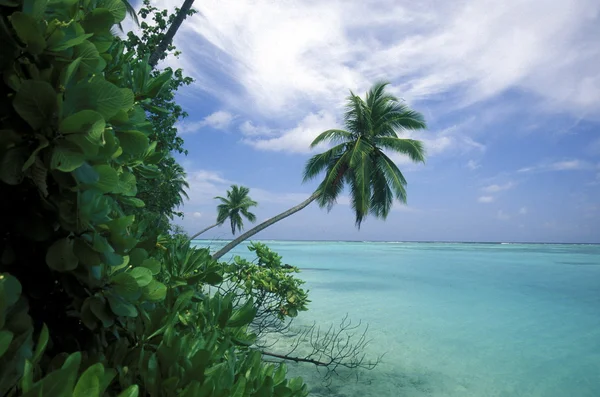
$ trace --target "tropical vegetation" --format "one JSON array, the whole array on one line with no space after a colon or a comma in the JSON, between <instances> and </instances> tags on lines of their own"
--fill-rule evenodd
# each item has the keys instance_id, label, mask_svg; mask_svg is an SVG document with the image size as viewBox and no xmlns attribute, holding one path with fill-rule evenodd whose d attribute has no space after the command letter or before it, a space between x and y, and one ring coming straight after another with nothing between
<instances>
[{"instance_id":1,"label":"tropical vegetation","mask_svg":"<svg viewBox=\"0 0 600 397\"><path fill-rule=\"evenodd\" d=\"M395 199L405 204L407 200L406 188L407 182L404 176L393 160L386 153L404 155L414 162L425 162L425 151L421 141L398 136L404 131L426 129L426 124L422 115L408 107L393 95L385 91L387 83L380 82L373 85L366 95L364 99L351 92L347 100L344 122L345 129L330 129L317 136L311 144L312 148L324 143L335 145L322 153L316 154L307 161L304 171L304 182L312 180L324 171L324 178L316 190L308 199L296 206L267 220L236 238L214 254L213 259L219 259L237 245L271 225L301 210L316 200L321 207L331 208L343 192L345 185L349 188L351 205L355 215L356 224L359 228L367 215L371 214L377 218L386 219Z\"/></svg>"},{"instance_id":2,"label":"tropical vegetation","mask_svg":"<svg viewBox=\"0 0 600 397\"><path fill-rule=\"evenodd\" d=\"M121 396L253 396L291 397L308 395L302 378L288 378L286 365L266 363L263 356L333 367L361 368L364 336L352 347L326 335L313 356L300 357L263 351L257 340L266 332L283 330L282 325L308 308L308 296L297 276L298 268L282 263L282 258L262 243L248 246L255 260L237 258L224 264L206 248L197 248L174 226L189 187L185 173L173 153L186 154L175 124L187 115L174 99L177 90L193 82L182 70L156 69L156 59L179 55L171 39L184 18L193 13L190 0L175 15L158 9L145 0L139 12L141 32L128 32L126 39L114 35L132 8L123 0L0 0L1 87L0 108L0 340L0 396ZM345 186L349 186L358 227L368 214L385 219L395 198L406 202L405 179L384 151L406 154L414 161L425 160L420 142L397 137L400 130L425 128L422 117L385 92L385 84L377 84L364 100L351 94L345 130L327 130L312 143L331 142L336 145L307 162L304 179L309 180L325 170L325 179L309 200L239 236L239 242L316 200L321 206L333 205ZM248 187L234 186L219 201L216 225L229 221L233 234L243 231L243 220L255 221Z\"/></svg>"},{"instance_id":3,"label":"tropical vegetation","mask_svg":"<svg viewBox=\"0 0 600 397\"><path fill-rule=\"evenodd\" d=\"M229 219L232 233L234 236L237 231L242 231L244 227L243 218L251 222L255 222L256 218L255 214L249 211L250 208L259 205L248 196L250 189L244 186L232 185L230 190L227 191L226 198L220 196L214 197L221 202L217 207L217 219L216 223L203 229L192 236L190 240L194 239L203 233L217 226L219 226Z\"/></svg>"},{"instance_id":4,"label":"tropical vegetation","mask_svg":"<svg viewBox=\"0 0 600 397\"><path fill-rule=\"evenodd\" d=\"M175 90L186 81L179 71L150 69L143 36L121 40L112 33L125 17L127 9L120 0L5 0L0 3L1 86L0 111L0 191L2 214L0 250L0 395L7 396L303 396L308 393L301 379L286 379L286 365L268 365L262 361L260 352L250 348L255 338L249 327L258 310L251 295L235 304L233 294L205 294L208 285L219 286L224 277L224 266L211 259L208 250L192 248L176 235L159 235L157 228L170 232L169 223L160 220L175 214L185 186L182 168L175 168L176 181L168 185L163 171L176 163L169 153L180 144L173 133L178 109L173 99ZM166 15L146 7L141 19Z\"/></svg>"}]
</instances>

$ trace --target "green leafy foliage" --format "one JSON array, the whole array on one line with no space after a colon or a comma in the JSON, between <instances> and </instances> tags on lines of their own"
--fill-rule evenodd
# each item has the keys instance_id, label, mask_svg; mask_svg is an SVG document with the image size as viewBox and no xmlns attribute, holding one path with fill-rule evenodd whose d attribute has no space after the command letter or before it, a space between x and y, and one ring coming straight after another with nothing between
<instances>
[{"instance_id":1,"label":"green leafy foliage","mask_svg":"<svg viewBox=\"0 0 600 397\"><path fill-rule=\"evenodd\" d=\"M300 272L298 268L282 263L282 257L263 244L255 242L249 245L248 249L256 253L257 258L252 262L237 256L232 263L225 266L225 278L235 289L243 291L244 296L249 296L254 299L261 316L276 316L279 320L283 320L287 317L296 317L300 311L305 311L309 302L307 292L301 286L305 283L294 275Z\"/></svg>"},{"instance_id":2,"label":"green leafy foliage","mask_svg":"<svg viewBox=\"0 0 600 397\"><path fill-rule=\"evenodd\" d=\"M2 2L0 37L3 94L0 100L0 201L1 207L0 276L0 396L210 396L306 396L306 387L301 380L287 380L285 367L266 366L250 347L256 336L248 330L257 313L255 297L249 295L239 306L231 294L206 295L206 286L223 283L224 266L211 259L208 251L191 248L185 239L166 236L158 245L159 234L170 231L169 219L176 215L186 187L184 171L168 153L182 150L182 141L176 137L175 122L186 114L174 101L174 91L191 81L179 71L150 71L144 59L170 16L146 4L140 15L158 17L158 31L146 26L140 39L131 33L125 43L110 33L125 17L127 9L120 0L62 1L7 0Z\"/></svg>"}]
</instances>

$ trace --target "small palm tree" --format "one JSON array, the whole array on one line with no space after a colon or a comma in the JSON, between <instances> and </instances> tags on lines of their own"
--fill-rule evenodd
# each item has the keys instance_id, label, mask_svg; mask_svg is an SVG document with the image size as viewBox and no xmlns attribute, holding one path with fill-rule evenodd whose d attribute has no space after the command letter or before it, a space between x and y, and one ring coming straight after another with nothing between
<instances>
[{"instance_id":1,"label":"small palm tree","mask_svg":"<svg viewBox=\"0 0 600 397\"><path fill-rule=\"evenodd\" d=\"M388 217L394 198L406 204L406 180L396 165L382 150L407 155L413 162L425 162L425 152L421 141L397 137L399 132L427 128L423 116L407 107L394 96L385 92L386 83L376 83L368 92L364 100L351 92L347 101L345 117L345 130L333 129L323 132L312 142L311 148L325 141L334 144L332 148L309 159L304 169L304 181L311 180L325 170L325 177L315 192L304 202L258 225L240 236L214 254L213 258L218 259L238 244L271 225L301 210L316 200L321 207L332 207L346 185L350 188L351 204L355 214L357 228L368 214L383 219Z\"/></svg>"},{"instance_id":2,"label":"small palm tree","mask_svg":"<svg viewBox=\"0 0 600 397\"><path fill-rule=\"evenodd\" d=\"M249 208L259 205L248 196L250 189L242 186L232 185L231 190L227 191L227 198L218 196L214 198L222 202L217 207L218 214L216 223L198 232L189 239L192 240L201 234L217 226L221 225L229 218L232 234L235 235L236 230L241 232L244 228L242 216L252 223L256 221L256 216L249 210Z\"/></svg>"}]
</instances>

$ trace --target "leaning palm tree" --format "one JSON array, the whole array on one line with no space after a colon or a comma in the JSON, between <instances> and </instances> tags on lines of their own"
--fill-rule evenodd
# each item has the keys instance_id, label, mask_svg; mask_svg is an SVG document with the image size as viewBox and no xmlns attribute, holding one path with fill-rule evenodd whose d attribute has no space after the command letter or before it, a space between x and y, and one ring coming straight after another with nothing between
<instances>
[{"instance_id":1,"label":"leaning palm tree","mask_svg":"<svg viewBox=\"0 0 600 397\"><path fill-rule=\"evenodd\" d=\"M238 244L271 225L299 211L315 201L322 207L332 208L346 184L350 189L351 204L355 214L356 224L358 228L369 213L378 218L385 219L390 211L394 198L406 204L406 180L394 162L383 151L407 155L413 162L425 162L425 153L422 143L417 140L400 138L397 133L407 130L415 130L427 128L423 116L407 107L394 96L384 91L388 83L381 82L375 84L367 93L364 100L351 92L347 100L345 119L345 130L333 129L322 132L311 144L311 148L325 142L335 144L332 148L309 159L304 170L304 181L312 180L325 170L325 177L316 190L308 199L296 206L258 225L238 237L213 255L214 260L220 258Z\"/></svg>"},{"instance_id":2,"label":"leaning palm tree","mask_svg":"<svg viewBox=\"0 0 600 397\"><path fill-rule=\"evenodd\" d=\"M191 10L194 0L185 0L183 3L181 8L176 10L176 14L163 38L161 40L152 53L149 59L149 64L152 68L156 67L157 63L165 56L166 52L173 40L175 35L183 22L193 11Z\"/></svg>"},{"instance_id":3,"label":"leaning palm tree","mask_svg":"<svg viewBox=\"0 0 600 397\"><path fill-rule=\"evenodd\" d=\"M221 203L217 207L218 214L216 223L200 231L191 237L190 241L192 240L201 234L217 226L222 225L228 218L230 221L232 234L235 235L236 230L241 232L244 226L242 216L251 222L256 222L256 216L249 211L250 207L259 205L249 197L249 188L241 186L232 185L231 190L227 191L227 198L218 196L214 198L220 200Z\"/></svg>"}]
</instances>

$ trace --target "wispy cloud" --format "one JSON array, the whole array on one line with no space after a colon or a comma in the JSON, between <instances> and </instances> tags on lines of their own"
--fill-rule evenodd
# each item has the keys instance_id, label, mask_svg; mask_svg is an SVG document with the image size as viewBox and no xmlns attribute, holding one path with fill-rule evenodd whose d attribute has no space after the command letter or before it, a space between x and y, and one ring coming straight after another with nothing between
<instances>
[{"instance_id":1,"label":"wispy cloud","mask_svg":"<svg viewBox=\"0 0 600 397\"><path fill-rule=\"evenodd\" d=\"M182 122L177 125L178 132L181 134L188 134L197 132L206 127L210 127L214 129L225 130L231 126L233 121L235 117L231 113L224 111L216 111L203 119L199 121L191 122Z\"/></svg>"},{"instance_id":2,"label":"wispy cloud","mask_svg":"<svg viewBox=\"0 0 600 397\"><path fill-rule=\"evenodd\" d=\"M483 203L491 203L495 200L493 196L481 196L478 198L478 202Z\"/></svg>"},{"instance_id":3,"label":"wispy cloud","mask_svg":"<svg viewBox=\"0 0 600 397\"><path fill-rule=\"evenodd\" d=\"M269 137L279 135L275 129L269 128L263 125L256 125L249 120L244 121L239 127L240 132L247 137Z\"/></svg>"},{"instance_id":4,"label":"wispy cloud","mask_svg":"<svg viewBox=\"0 0 600 397\"><path fill-rule=\"evenodd\" d=\"M528 167L521 168L516 172L523 173L539 172L560 171L587 170L595 168L592 163L583 160L577 159L572 159L570 160L565 160L552 162L548 162L535 165Z\"/></svg>"},{"instance_id":5,"label":"wispy cloud","mask_svg":"<svg viewBox=\"0 0 600 397\"><path fill-rule=\"evenodd\" d=\"M453 90L458 95L453 102L458 106L485 100L513 88L533 93L545 107L598 116L600 109L600 71L594 66L600 63L600 50L595 39L600 33L598 18L600 3L594 0L576 0L565 2L542 0L497 2L489 0L467 0L458 2L428 1L417 6L413 2L390 0L368 0L360 2L274 2L267 0L226 2L206 0L196 6L202 12L185 22L175 41L185 54L176 63L195 75L201 88L210 92L233 107L284 117L322 109L332 110L332 102L350 87L362 91L373 80L384 76L397 84L396 88L408 101L441 96ZM225 88L215 74L237 81L237 86ZM158 0L156 6L180 6L179 0Z\"/></svg>"},{"instance_id":6,"label":"wispy cloud","mask_svg":"<svg viewBox=\"0 0 600 397\"><path fill-rule=\"evenodd\" d=\"M475 170L481 167L481 165L477 162L473 160L469 160L465 166L471 170Z\"/></svg>"},{"instance_id":7,"label":"wispy cloud","mask_svg":"<svg viewBox=\"0 0 600 397\"><path fill-rule=\"evenodd\" d=\"M316 136L327 129L335 128L337 123L335 117L330 113L323 111L316 113L311 113L305 117L293 128L284 131L275 137L246 137L243 142L259 150L272 151L282 151L296 153L307 153L311 152L310 145Z\"/></svg>"},{"instance_id":8,"label":"wispy cloud","mask_svg":"<svg viewBox=\"0 0 600 397\"><path fill-rule=\"evenodd\" d=\"M516 186L516 183L510 181L506 183L501 185L495 184L490 185L482 188L482 192L483 191L487 193L495 193L511 189Z\"/></svg>"},{"instance_id":9,"label":"wispy cloud","mask_svg":"<svg viewBox=\"0 0 600 397\"><path fill-rule=\"evenodd\" d=\"M521 207L518 212L521 215L526 215L528 212L528 208L526 207Z\"/></svg>"},{"instance_id":10,"label":"wispy cloud","mask_svg":"<svg viewBox=\"0 0 600 397\"><path fill-rule=\"evenodd\" d=\"M505 212L501 210L498 210L497 215L496 213L496 218L503 221L508 220L512 217L511 216Z\"/></svg>"}]
</instances>

